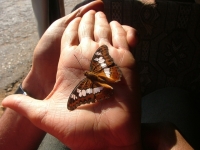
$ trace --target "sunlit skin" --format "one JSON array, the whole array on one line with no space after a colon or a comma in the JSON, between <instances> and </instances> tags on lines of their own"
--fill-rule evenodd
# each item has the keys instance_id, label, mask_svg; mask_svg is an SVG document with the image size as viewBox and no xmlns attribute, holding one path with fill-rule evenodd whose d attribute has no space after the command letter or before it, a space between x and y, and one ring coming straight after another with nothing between
<instances>
[{"instance_id":1,"label":"sunlit skin","mask_svg":"<svg viewBox=\"0 0 200 150\"><path fill-rule=\"evenodd\" d=\"M95 1L58 20L51 25L40 40L34 51L33 58L33 65L31 70L22 83L22 87L31 97L18 94L7 97L1 104L8 108L0 119L0 149L37 149L45 134L47 132L53 135L73 150L80 149L109 149L122 150L120 149L140 150L143 142L143 147L159 149L158 144L163 149L193 149L174 127L167 124L142 125L142 134L140 134L140 98L139 81L134 57L130 54L129 47L134 47L137 42L135 29L131 27L122 25L115 21L108 23L106 17L102 12L97 12L103 10L103 3L100 1ZM123 75L120 82L113 86L114 92L113 97L102 102L98 103L81 106L73 111L67 110L67 102L70 94L76 86L84 78L84 71L89 69L92 57L97 48L103 44L107 45L109 49L109 53L121 70ZM81 68L74 56L79 60L83 67ZM175 139L172 146L171 139Z\"/></svg>"},{"instance_id":2,"label":"sunlit skin","mask_svg":"<svg viewBox=\"0 0 200 150\"><path fill-rule=\"evenodd\" d=\"M36 100L29 97L24 97L21 95L10 96L3 101L3 105L11 107L25 116L35 125L58 138L61 141L72 149L101 149L117 149L128 148L126 149L140 148L140 93L138 87L139 82L134 59L129 49L130 45L134 45L135 41L135 30L129 27L120 25L118 22L114 21L109 24L104 13L91 10L85 14L82 18L78 17L71 21L63 34L61 42L61 52L57 69L56 79L53 89L44 101ZM122 80L117 84L113 86L114 90L114 96L107 101L99 103L84 105L79 107L73 111L69 111L67 108L67 101L72 91L84 76L83 71L76 59L73 57L76 55L84 70L88 70L92 58L97 48L104 44L108 46L110 56L114 59L122 72L123 76Z\"/></svg>"}]
</instances>

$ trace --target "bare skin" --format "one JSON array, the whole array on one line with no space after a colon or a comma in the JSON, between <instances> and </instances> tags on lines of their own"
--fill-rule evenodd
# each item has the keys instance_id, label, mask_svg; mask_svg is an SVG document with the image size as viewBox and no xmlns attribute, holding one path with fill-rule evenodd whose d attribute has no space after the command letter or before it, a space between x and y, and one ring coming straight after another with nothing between
<instances>
[{"instance_id":1,"label":"bare skin","mask_svg":"<svg viewBox=\"0 0 200 150\"><path fill-rule=\"evenodd\" d=\"M98 10L103 10L103 3L100 1L95 1L83 7L63 18L54 23L47 31L39 42L37 46L34 51L33 61L33 65L32 69L23 82L22 86L26 91L30 93L30 95L36 98L43 99L49 94L53 87L55 82L57 66L59 58L60 52L60 44L63 33L71 20L78 16L80 17L86 12L91 9ZM17 148L22 150L33 149L37 149L41 141L46 133L42 130L38 128L34 125L25 117L16 112L11 109L7 108L3 115L0 119L0 149L8 150Z\"/></svg>"},{"instance_id":2,"label":"bare skin","mask_svg":"<svg viewBox=\"0 0 200 150\"><path fill-rule=\"evenodd\" d=\"M61 42L61 52L57 70L55 85L53 89L43 102L26 96L18 95L14 95L6 98L2 104L15 110L26 117L36 126L58 138L61 141L72 149L98 149L106 148L107 149L139 149L140 147L140 95L137 87L138 79L135 66L135 61L129 50L129 45L127 41L127 33L119 23L115 22L108 23L105 15L101 12L89 11L81 18L78 17L71 21L64 32ZM82 106L73 111L69 111L66 106L69 95L73 89L83 76L83 72L74 56L75 54L85 70L88 70L91 58L98 47L104 44L108 46L110 54L121 69L123 74L123 81L114 86L115 94L111 99L95 104ZM131 41L135 41L135 29L124 27L132 32ZM50 69L46 68L44 72ZM126 129L132 129L128 131L128 133ZM26 91L26 86L23 85Z\"/></svg>"},{"instance_id":3,"label":"bare skin","mask_svg":"<svg viewBox=\"0 0 200 150\"><path fill-rule=\"evenodd\" d=\"M137 41L135 29L127 26L123 26L115 21L108 23L105 14L97 11L102 9L102 2L96 1L62 19L58 20L49 28L40 41L37 46L34 53L33 67L23 82L22 87L32 97L21 95L13 95L5 98L2 104L6 107L12 108L6 110L0 121L0 139L4 139L0 141L0 149L15 149L16 147L20 149L36 149L44 135L47 132L53 135L72 149L134 149L139 150L141 147L140 102L139 81L136 69L136 63L134 58L129 51L129 47L134 47ZM84 72L75 58L75 54L85 70L89 70L89 65L92 57L97 48L103 44L107 45L111 56L120 68L123 74L122 81L113 86L114 90L114 97L100 103L84 105L71 112L67 108L67 101L71 92L81 79L84 78ZM176 145L184 140L180 134L173 134L177 139L177 143L174 143L168 147L168 139L163 138L163 141L152 140L154 146L161 143L166 143L168 149L174 148L179 149ZM154 134L155 130L150 130L151 132L146 132L150 129L146 127L142 135L145 140L143 144L148 146L152 134L158 137L164 136L163 132L160 134ZM186 141L182 144L190 145ZM95 10L90 10L92 8Z\"/></svg>"}]
</instances>

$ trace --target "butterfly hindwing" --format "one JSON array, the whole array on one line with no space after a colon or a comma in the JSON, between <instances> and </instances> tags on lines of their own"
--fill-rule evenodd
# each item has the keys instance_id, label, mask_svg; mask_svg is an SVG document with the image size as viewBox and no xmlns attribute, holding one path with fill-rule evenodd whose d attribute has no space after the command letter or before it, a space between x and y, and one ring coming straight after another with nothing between
<instances>
[{"instance_id":1,"label":"butterfly hindwing","mask_svg":"<svg viewBox=\"0 0 200 150\"><path fill-rule=\"evenodd\" d=\"M73 110L75 109L80 105L86 103L86 95L84 97L85 92L84 94L82 90L88 90L86 89L90 90L92 83L92 81L87 79L86 77L85 79L84 79L81 81L79 83L74 89L70 95L68 100L68 104L67 106L69 110ZM87 94L88 95L87 100L89 103L92 100L94 100L94 95L92 94ZM90 91L87 92L90 93Z\"/></svg>"}]
</instances>

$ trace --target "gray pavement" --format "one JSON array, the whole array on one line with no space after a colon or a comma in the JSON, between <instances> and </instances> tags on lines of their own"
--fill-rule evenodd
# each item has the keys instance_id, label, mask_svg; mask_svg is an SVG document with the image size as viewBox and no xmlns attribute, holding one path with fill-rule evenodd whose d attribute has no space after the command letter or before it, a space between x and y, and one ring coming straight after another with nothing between
<instances>
[{"instance_id":1,"label":"gray pavement","mask_svg":"<svg viewBox=\"0 0 200 150\"><path fill-rule=\"evenodd\" d=\"M5 96L14 92L16 88L26 75L31 67L32 57L33 51L39 39L37 31L37 27L35 17L32 8L31 0L0 0L0 103ZM65 11L67 15L76 4L83 0L65 0Z\"/></svg>"},{"instance_id":2,"label":"gray pavement","mask_svg":"<svg viewBox=\"0 0 200 150\"><path fill-rule=\"evenodd\" d=\"M31 1L29 0L0 0L0 57L0 91L5 90L15 83L22 77L26 74L30 67L31 63L32 53L35 46L38 40L37 29L36 24L32 10Z\"/></svg>"}]
</instances>

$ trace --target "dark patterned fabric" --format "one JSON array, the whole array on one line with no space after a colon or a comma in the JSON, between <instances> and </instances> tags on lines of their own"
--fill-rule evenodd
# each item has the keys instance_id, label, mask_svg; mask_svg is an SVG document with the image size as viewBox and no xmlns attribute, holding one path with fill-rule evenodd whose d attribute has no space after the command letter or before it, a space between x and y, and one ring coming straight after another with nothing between
<instances>
[{"instance_id":1,"label":"dark patterned fabric","mask_svg":"<svg viewBox=\"0 0 200 150\"><path fill-rule=\"evenodd\" d=\"M193 3L189 3L158 1L154 4L144 4L138 1L132 0L104 0L105 6L105 12L109 21L116 20L123 24L129 25L137 29L139 37L139 42L136 48L132 52L138 63L140 75L141 86L142 94L145 95L151 92L164 87L177 87L185 89L195 93L200 93L200 5Z\"/></svg>"}]
</instances>

